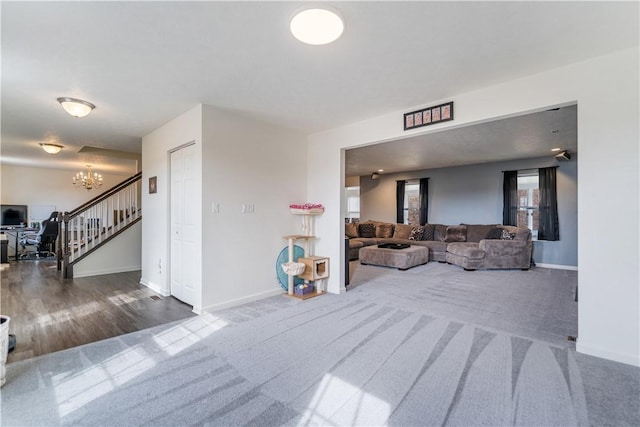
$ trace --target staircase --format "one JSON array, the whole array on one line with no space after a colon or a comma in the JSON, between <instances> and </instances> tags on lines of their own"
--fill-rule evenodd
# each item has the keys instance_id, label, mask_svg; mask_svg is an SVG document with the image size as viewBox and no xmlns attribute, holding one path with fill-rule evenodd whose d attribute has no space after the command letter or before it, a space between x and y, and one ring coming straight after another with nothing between
<instances>
[{"instance_id":1,"label":"staircase","mask_svg":"<svg viewBox=\"0 0 640 427\"><path fill-rule=\"evenodd\" d=\"M64 278L73 278L73 266L81 260L107 243L142 219L141 204L141 181L142 173L140 172L131 177L72 211L63 213L61 217L59 234L62 238L58 239L59 245L57 252L58 256L58 271L62 270Z\"/></svg>"}]
</instances>

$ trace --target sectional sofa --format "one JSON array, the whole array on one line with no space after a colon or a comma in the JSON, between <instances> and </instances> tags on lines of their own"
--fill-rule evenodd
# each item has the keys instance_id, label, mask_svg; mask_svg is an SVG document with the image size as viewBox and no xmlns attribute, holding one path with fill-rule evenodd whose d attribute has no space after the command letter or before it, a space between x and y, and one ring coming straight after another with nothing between
<instances>
[{"instance_id":1,"label":"sectional sofa","mask_svg":"<svg viewBox=\"0 0 640 427\"><path fill-rule=\"evenodd\" d=\"M463 224L457 225L427 224L420 226L373 221L345 224L345 234L349 241L349 260L358 260L358 252L362 247L384 243L406 243L429 248L429 261L445 262L462 267L466 270L487 269L519 269L526 270L530 268L533 248L531 231L527 228L508 226L496 224Z\"/></svg>"}]
</instances>

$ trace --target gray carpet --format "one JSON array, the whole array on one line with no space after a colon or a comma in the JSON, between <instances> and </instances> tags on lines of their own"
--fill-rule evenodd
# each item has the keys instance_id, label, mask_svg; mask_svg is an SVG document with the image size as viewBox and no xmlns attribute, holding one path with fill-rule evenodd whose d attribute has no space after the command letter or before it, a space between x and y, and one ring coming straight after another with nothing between
<instances>
[{"instance_id":1,"label":"gray carpet","mask_svg":"<svg viewBox=\"0 0 640 427\"><path fill-rule=\"evenodd\" d=\"M565 273L540 269L530 272L467 272L435 263L404 272L376 267L359 267L353 277L353 287L344 295L327 295L302 302L281 296L8 365L7 384L2 388L0 421L3 426L24 425L158 426L241 425L384 425L407 426L446 425L639 425L640 369L575 353L563 336L574 331L570 324L572 314L555 313L570 302L547 301L548 282L568 283L557 293L572 303L575 274L569 273L564 281L554 276ZM483 295L506 287L514 291L505 295ZM533 305L518 318L516 311ZM484 282L485 293L473 283ZM544 305L550 305L549 317L544 315ZM419 274L431 279L418 281ZM446 288L452 290L447 303ZM536 285L538 292L525 290ZM502 307L510 301L515 308Z\"/></svg>"}]
</instances>

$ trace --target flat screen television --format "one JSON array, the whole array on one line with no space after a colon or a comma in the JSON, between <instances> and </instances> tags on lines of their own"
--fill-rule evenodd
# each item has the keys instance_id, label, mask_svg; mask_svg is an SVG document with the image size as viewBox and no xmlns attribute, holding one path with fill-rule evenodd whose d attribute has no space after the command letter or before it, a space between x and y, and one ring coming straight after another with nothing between
<instances>
[{"instance_id":1,"label":"flat screen television","mask_svg":"<svg viewBox=\"0 0 640 427\"><path fill-rule=\"evenodd\" d=\"M28 216L28 209L27 205L7 205L3 204L0 205L1 213L1 226L5 227L10 226L19 226L27 224Z\"/></svg>"}]
</instances>

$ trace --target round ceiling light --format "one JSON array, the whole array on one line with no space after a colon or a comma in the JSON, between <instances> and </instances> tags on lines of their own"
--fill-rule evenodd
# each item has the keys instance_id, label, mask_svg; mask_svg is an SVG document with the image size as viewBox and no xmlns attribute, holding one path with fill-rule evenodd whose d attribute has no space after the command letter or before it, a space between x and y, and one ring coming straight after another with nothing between
<instances>
[{"instance_id":1,"label":"round ceiling light","mask_svg":"<svg viewBox=\"0 0 640 427\"><path fill-rule=\"evenodd\" d=\"M84 117L90 113L95 107L95 105L87 101L82 100L73 98L65 97L61 97L56 99L62 106L65 111L72 116L77 117Z\"/></svg>"},{"instance_id":2,"label":"round ceiling light","mask_svg":"<svg viewBox=\"0 0 640 427\"><path fill-rule=\"evenodd\" d=\"M295 37L304 43L314 45L322 45L330 43L339 38L343 32L344 28L344 24L341 18L334 12L324 9L307 9L295 15L291 21L290 26L290 30Z\"/></svg>"},{"instance_id":3,"label":"round ceiling light","mask_svg":"<svg viewBox=\"0 0 640 427\"><path fill-rule=\"evenodd\" d=\"M58 154L64 147L61 145L53 143L40 143L40 145L44 151L50 154Z\"/></svg>"}]
</instances>

